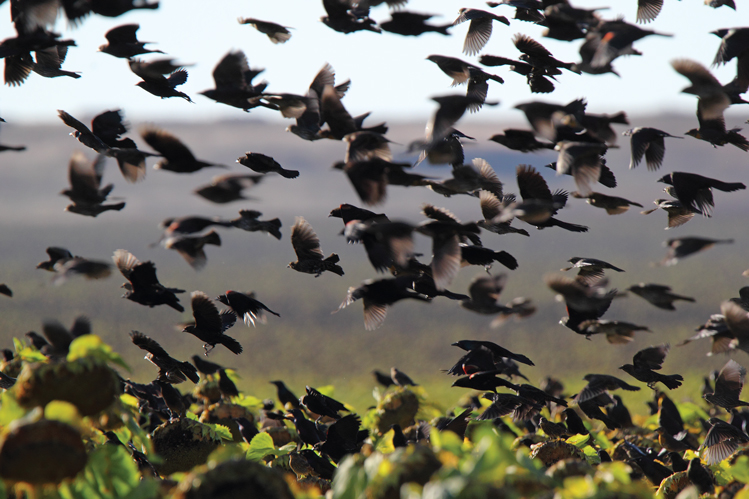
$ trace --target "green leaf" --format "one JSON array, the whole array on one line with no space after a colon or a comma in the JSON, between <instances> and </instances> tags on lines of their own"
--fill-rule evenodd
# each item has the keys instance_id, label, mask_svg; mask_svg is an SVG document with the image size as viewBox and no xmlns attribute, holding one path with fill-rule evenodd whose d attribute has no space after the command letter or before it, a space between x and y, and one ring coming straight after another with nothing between
<instances>
[{"instance_id":1,"label":"green leaf","mask_svg":"<svg viewBox=\"0 0 749 499\"><path fill-rule=\"evenodd\" d=\"M14 421L23 417L27 413L18 403L15 397L7 389L0 393L0 427L6 427Z\"/></svg>"},{"instance_id":2,"label":"green leaf","mask_svg":"<svg viewBox=\"0 0 749 499\"><path fill-rule=\"evenodd\" d=\"M226 441L234 441L233 436L230 430L227 426L219 424L203 423L208 424L217 436Z\"/></svg>"},{"instance_id":3,"label":"green leaf","mask_svg":"<svg viewBox=\"0 0 749 499\"><path fill-rule=\"evenodd\" d=\"M76 406L66 401L53 400L44 407L44 412L45 418L60 421L71 425L75 427L79 426L81 422L81 417Z\"/></svg>"},{"instance_id":4,"label":"green leaf","mask_svg":"<svg viewBox=\"0 0 749 499\"><path fill-rule=\"evenodd\" d=\"M15 356L20 358L24 361L29 362L45 362L47 359L42 353L28 345L24 341L14 337L13 339L15 354Z\"/></svg>"},{"instance_id":5,"label":"green leaf","mask_svg":"<svg viewBox=\"0 0 749 499\"><path fill-rule=\"evenodd\" d=\"M463 456L463 440L458 435L451 431L433 431L430 435L430 440L434 450L445 450L457 456Z\"/></svg>"},{"instance_id":6,"label":"green leaf","mask_svg":"<svg viewBox=\"0 0 749 499\"><path fill-rule=\"evenodd\" d=\"M246 454L246 458L253 461L261 461L266 455L276 455L276 449L274 445L272 437L266 432L261 432L253 437L249 445L249 448Z\"/></svg>"},{"instance_id":7,"label":"green leaf","mask_svg":"<svg viewBox=\"0 0 749 499\"><path fill-rule=\"evenodd\" d=\"M631 467L627 464L621 461L610 462L602 463L597 467L595 476L597 481L601 481L607 483L613 483L618 482L626 485L631 482L631 478L630 474L632 471Z\"/></svg>"},{"instance_id":8,"label":"green leaf","mask_svg":"<svg viewBox=\"0 0 749 499\"><path fill-rule=\"evenodd\" d=\"M361 463L361 458L351 455L349 455L340 463L334 477L332 484L333 499L358 499L365 496L365 491L369 480L366 472Z\"/></svg>"},{"instance_id":9,"label":"green leaf","mask_svg":"<svg viewBox=\"0 0 749 499\"><path fill-rule=\"evenodd\" d=\"M70 362L82 358L89 358L103 362L117 365L131 372L131 370L119 354L115 353L110 346L103 342L99 336L90 334L77 337L71 342L67 359Z\"/></svg>"},{"instance_id":10,"label":"green leaf","mask_svg":"<svg viewBox=\"0 0 749 499\"><path fill-rule=\"evenodd\" d=\"M591 434L585 435L575 435L567 439L566 442L573 445L579 449L581 449L587 445L591 439Z\"/></svg>"},{"instance_id":11,"label":"green leaf","mask_svg":"<svg viewBox=\"0 0 749 499\"><path fill-rule=\"evenodd\" d=\"M731 466L730 471L733 476L734 480L745 483L749 483L749 456L741 455L736 459L735 463Z\"/></svg>"}]
</instances>

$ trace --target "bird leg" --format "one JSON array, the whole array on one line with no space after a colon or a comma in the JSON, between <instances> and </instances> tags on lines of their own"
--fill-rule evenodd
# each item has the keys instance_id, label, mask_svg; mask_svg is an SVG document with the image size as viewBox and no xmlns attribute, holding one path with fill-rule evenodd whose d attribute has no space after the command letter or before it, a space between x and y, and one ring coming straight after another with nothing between
<instances>
[{"instance_id":1,"label":"bird leg","mask_svg":"<svg viewBox=\"0 0 749 499\"><path fill-rule=\"evenodd\" d=\"M209 352L212 351L215 346L216 345L210 345L206 343L205 345L204 343L204 355L207 356L208 356Z\"/></svg>"}]
</instances>

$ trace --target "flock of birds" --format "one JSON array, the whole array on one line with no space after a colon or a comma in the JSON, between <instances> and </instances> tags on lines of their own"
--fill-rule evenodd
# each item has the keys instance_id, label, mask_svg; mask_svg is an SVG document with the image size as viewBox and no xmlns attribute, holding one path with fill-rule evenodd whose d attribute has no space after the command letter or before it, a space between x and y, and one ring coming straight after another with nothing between
<instances>
[{"instance_id":1,"label":"flock of birds","mask_svg":"<svg viewBox=\"0 0 749 499\"><path fill-rule=\"evenodd\" d=\"M345 157L333 167L346 175L362 204L372 207L384 203L389 185L426 188L446 197L468 195L477 199L483 219L464 223L446 208L424 205L424 223L412 223L351 204L340 204L329 215L343 220L342 234L349 243L360 243L375 271L393 275L350 287L338 310L363 301L365 329L382 327L389 307L401 300L456 300L468 311L492 316L497 324L512 316L522 319L536 311L532 301L519 297L504 305L498 302L508 276L489 272L495 262L513 271L520 264L514 256L482 244L485 233L530 237L531 228L586 233L588 227L561 219L569 195L618 216L639 203L595 190L616 187L616 177L605 161L619 134L630 138L632 170L644 162L648 170L657 171L664 163L666 144L682 138L648 126L616 132L611 125L629 125L625 112L608 115L587 113L585 99L559 104L534 99L515 107L526 115L530 130L508 129L490 139L509 149L525 153L545 149L558 151L555 173L572 177L576 191L551 190L540 171L526 164L516 167L518 195L508 192L489 163L478 157L466 162L462 142L472 139L455 128L466 112L475 113L495 103L486 100L490 83L503 84L504 78L456 57L432 54L427 57L458 86L467 84L467 92L432 98L439 106L427 124L425 136L410 143L408 152L420 155L416 163L452 165L452 176L443 180L413 172L413 163L395 162L386 124L363 125L368 114L353 117L342 103L351 82L336 83L334 68L325 63L304 95L268 91L266 82L252 83L263 70L251 69L242 50L232 50L212 70L216 87L200 93L211 100L246 111L261 107L296 121L286 129L304 141L337 140L346 143ZM477 59L483 67L504 67L526 78L531 93L552 93L561 71L592 74L617 73L611 63L623 55L645 56L632 45L648 35L664 35L618 19L606 20L596 11L577 8L563 0L506 0L487 4L516 11L513 21L490 10L462 8L451 25L430 25L430 16L407 11L407 1L323 0L323 23L344 35L364 31L412 36L433 32L448 35L468 23L463 54L474 57L487 47L495 22L519 27L525 22L547 26L546 37L566 41L583 40L579 62L559 61L539 42L520 32L511 39L520 53L517 59L485 54ZM539 426L549 436L586 432L570 402L588 418L600 420L610 429L622 428L622 400L608 392L641 388L609 374L587 374L587 386L568 401L556 382L540 388L510 381L521 375L518 364L535 365L529 358L488 341L463 340L453 344L466 352L447 373L461 376L453 385L486 392L491 403L475 420L494 420L507 415ZM62 109L58 116L82 146L97 152L93 162L77 151L69 161L68 213L91 217L125 209L126 202L108 202L113 185L101 185L105 164L113 157L127 182L144 181L148 161L157 169L184 175L222 165L196 158L187 145L170 132L150 125L139 134L152 151L144 150L130 137L121 110L102 111L87 125ZM66 51L76 43L51 30L60 10L73 24L92 14L114 17L135 9L158 9L158 2L134 0L72 2L65 0L10 0L10 10L17 34L0 42L6 85L20 85L31 76L80 78L81 74L62 69ZM713 66L736 62L736 78L722 85L701 62L677 58L671 65L691 83L681 91L696 96L698 127L686 134L717 147L731 145L749 152L749 142L737 128L727 128L724 113L730 106L748 103L741 97L749 88L749 27L714 31L718 47ZM577 270L577 276L546 275L546 284L567 306L563 326L584 337L601 334L612 344L629 343L644 326L602 318L620 292L609 288L604 272L623 272L617 266L595 258L573 257L564 271ZM292 410L275 416L292 420L302 442L321 452L300 451L305 460L339 461L367 438L356 415L339 416L347 407L310 387L299 400L278 380L279 400ZM160 370L151 386L125 381L126 390L140 400L142 409L169 420L185 416L185 399L172 385L220 373L228 398L235 392L222 367L195 356L193 364L172 358L154 339L134 330L130 338ZM199 290L189 294L194 321L179 327L200 340L206 355L219 344L239 356L244 348L227 332L240 318L249 326L278 314L249 293L230 290L214 299ZM192 103L192 98L177 88L188 80L186 68L137 39L138 24L125 24L109 30L99 51L128 61L129 69L141 79L137 86L161 99L176 97ZM233 219L187 216L164 220L160 244L179 253L196 271L206 265L205 245L222 245L217 227L264 233L282 240L280 219L261 220L262 212L243 209ZM747 413L738 410L747 369L730 359L704 393L716 416L725 408L732 419L710 418L703 457L706 464L717 464L747 442ZM680 227L696 216L711 217L715 192L730 193L747 189L741 182L676 171L661 176L666 196L643 214L662 209L668 213L668 228ZM153 261L142 262L128 250L116 249L112 261L124 278L125 299L147 307L165 305L183 313L182 290L160 283ZM236 160L253 173L224 174L194 192L216 205L246 199L242 192L272 174L293 181L304 173L286 168L264 153L248 152ZM740 297L726 301L692 339L711 338L713 354L749 349L749 289L743 288ZM296 259L288 268L318 277L328 272L344 277L344 267L337 253L326 256L312 226L300 215L289 230ZM664 344L641 349L621 370L642 385L676 390L684 381L680 374L660 374L670 345ZM65 248L48 247L49 258L37 267L54 273L55 284L77 275L96 280L111 275L112 264L75 255ZM656 396L660 441L675 469L681 451L695 447L660 390ZM74 337L91 331L44 326L44 335L28 334L33 345L52 359L61 359ZM692 236L670 238L662 265L674 265L685 257L731 240ZM627 289L660 309L673 310L675 300L694 301L661 284L641 283ZM294 36L289 28L264 20L244 18L238 22L252 26L278 45ZM447 290L462 267L471 265L487 269L472 281L467 295ZM637 21L653 21L663 1L638 1ZM627 453L645 470L655 468L654 457L632 444ZM379 382L406 387L414 382L394 367L390 376L377 373ZM391 6L391 19L378 24L368 14L382 2ZM431 256L415 253L415 234L431 239ZM336 421L324 430L304 414ZM710 6L736 8L732 1L710 1ZM3 374L2 387L10 388L15 380ZM1 146L0 151L23 151L22 146ZM2 284L0 293L13 296L9 285ZM241 421L250 436L257 428ZM558 415L567 426L550 421ZM539 415L548 406L550 419ZM497 393L498 386L516 393Z\"/></svg>"}]
</instances>

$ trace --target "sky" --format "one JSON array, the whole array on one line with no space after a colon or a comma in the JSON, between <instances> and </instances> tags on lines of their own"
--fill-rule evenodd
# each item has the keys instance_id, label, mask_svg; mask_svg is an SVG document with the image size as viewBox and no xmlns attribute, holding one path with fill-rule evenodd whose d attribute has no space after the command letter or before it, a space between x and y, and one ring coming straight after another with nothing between
<instances>
[{"instance_id":1,"label":"sky","mask_svg":"<svg viewBox=\"0 0 749 499\"><path fill-rule=\"evenodd\" d=\"M343 103L354 116L371 110L371 124L386 120L426 121L436 108L430 97L465 91L463 87L450 89L451 79L425 58L431 54L454 56L476 64L477 57L461 54L467 23L451 28L452 37L431 33L414 38L387 33L359 32L347 35L336 32L318 21L325 13L320 0L224 0L215 3L202 0L162 0L159 10L133 11L116 19L90 16L79 27L70 27L60 18L55 29L78 43L70 49L64 69L80 72L82 77L47 79L33 73L22 86L0 88L0 114L9 124L56 122L58 108L86 120L104 110L122 108L130 122L210 121L248 118L243 111L213 102L197 93L213 87L211 72L218 61L230 50L244 50L252 67L266 68L259 78L269 81L268 92L304 93L317 71L327 62L335 68L339 82L350 78L353 84ZM697 98L680 92L689 82L673 70L668 62L676 58L688 57L710 66L720 40L709 32L718 28L735 27L749 18L749 6L739 5L738 13L727 8L712 9L695 0L679 2L667 0L659 17L647 27L674 37L647 37L634 44L643 56L618 58L613 64L622 77L581 75L566 72L558 78L557 90L550 94L531 94L523 77L504 68L485 68L505 79L504 86L490 82L489 100L501 102L496 108L485 108L473 119L519 121L523 114L511 108L518 103L537 100L561 103L586 96L590 113L612 113L624 110L631 114L694 113ZM188 82L179 89L193 97L194 105L177 98L162 100L135 86L140 79L130 72L126 61L97 51L107 30L125 23L140 23L139 40L155 42L149 48L160 49L181 63L190 64ZM495 23L493 36L481 53L517 58L519 53L511 43L512 35L522 32L533 37L563 61L576 62L582 40L567 43L542 37L543 27L511 19L511 26ZM409 0L409 11L435 14L434 24L452 23L460 7L482 8L512 18L515 10L504 5L491 10L481 1ZM238 24L238 17L253 17L293 27L291 40L277 46L251 26ZM637 0L608 0L614 6L600 13L606 20L621 16L634 23ZM8 2L0 7L0 38L13 36ZM277 113L258 107L248 117L259 120L282 120ZM735 61L713 71L725 83L735 75ZM389 20L388 9L382 5L372 10L371 17L379 21ZM605 6L606 0L576 0L575 6L591 8ZM738 115L726 124L734 126L745 120Z\"/></svg>"}]
</instances>

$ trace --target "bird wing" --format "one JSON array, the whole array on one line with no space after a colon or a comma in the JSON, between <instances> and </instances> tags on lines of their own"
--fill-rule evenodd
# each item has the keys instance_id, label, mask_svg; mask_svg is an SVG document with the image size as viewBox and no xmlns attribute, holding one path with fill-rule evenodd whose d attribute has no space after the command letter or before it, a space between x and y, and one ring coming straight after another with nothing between
<instances>
[{"instance_id":1,"label":"bird wing","mask_svg":"<svg viewBox=\"0 0 749 499\"><path fill-rule=\"evenodd\" d=\"M195 291L191 293L191 304L196 328L214 336L220 335L223 330L223 322L216 306L210 298L203 291Z\"/></svg>"},{"instance_id":2,"label":"bird wing","mask_svg":"<svg viewBox=\"0 0 749 499\"><path fill-rule=\"evenodd\" d=\"M320 247L320 242L318 237L309 223L302 217L297 217L294 224L291 229L291 241L295 252L299 260L308 259L315 259L322 260L324 255Z\"/></svg>"},{"instance_id":3,"label":"bird wing","mask_svg":"<svg viewBox=\"0 0 749 499\"><path fill-rule=\"evenodd\" d=\"M637 352L633 358L633 363L635 367L643 369L660 370L667 354L670 348L668 344L667 344L647 348Z\"/></svg>"},{"instance_id":4,"label":"bird wing","mask_svg":"<svg viewBox=\"0 0 749 499\"><path fill-rule=\"evenodd\" d=\"M154 149L170 161L195 161L195 157L189 149L175 136L163 130L152 128L148 128L140 132L142 138Z\"/></svg>"}]
</instances>

